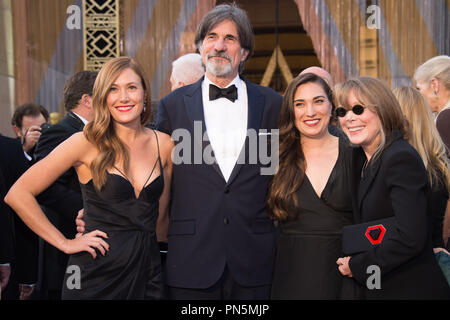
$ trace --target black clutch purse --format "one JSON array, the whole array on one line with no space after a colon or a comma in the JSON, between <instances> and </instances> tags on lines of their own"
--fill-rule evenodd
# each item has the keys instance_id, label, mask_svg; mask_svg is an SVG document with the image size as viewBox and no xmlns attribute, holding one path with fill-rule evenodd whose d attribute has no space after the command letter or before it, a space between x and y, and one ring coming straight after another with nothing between
<instances>
[{"instance_id":1,"label":"black clutch purse","mask_svg":"<svg viewBox=\"0 0 450 320\"><path fill-rule=\"evenodd\" d=\"M396 229L396 220L394 216L389 218L381 219L359 224L345 226L343 229L342 243L343 247L343 253L348 256L367 251L371 249L371 248L380 244L394 234Z\"/></svg>"}]
</instances>

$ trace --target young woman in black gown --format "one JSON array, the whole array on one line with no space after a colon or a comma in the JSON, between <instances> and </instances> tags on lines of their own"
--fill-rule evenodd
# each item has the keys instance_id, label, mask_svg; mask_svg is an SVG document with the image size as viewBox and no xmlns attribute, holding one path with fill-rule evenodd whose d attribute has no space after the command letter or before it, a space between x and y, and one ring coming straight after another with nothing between
<instances>
[{"instance_id":1,"label":"young woman in black gown","mask_svg":"<svg viewBox=\"0 0 450 320\"><path fill-rule=\"evenodd\" d=\"M281 232L278 244L272 288L272 299L357 299L357 291L353 280L342 276L337 269L336 261L342 254L341 236L343 226L352 224L352 200L349 187L350 171L348 164L351 159L351 149L344 140L330 134L328 128L334 108L332 91L325 81L316 75L309 73L296 77L289 85L285 93L279 120L280 146L279 169L270 186L268 198L268 209L273 218L280 221Z\"/></svg>"},{"instance_id":2,"label":"young woman in black gown","mask_svg":"<svg viewBox=\"0 0 450 320\"><path fill-rule=\"evenodd\" d=\"M94 120L87 124L83 132L74 135L60 145L50 154L27 171L9 191L6 200L30 228L42 238L64 252L71 255L68 265L70 272L65 279L63 289L63 299L164 299L164 288L161 275L160 258L156 235L162 240L166 237L168 218L167 214L170 186L172 141L168 135L144 127L150 116L150 96L149 87L141 67L134 60L127 57L120 57L111 60L103 66L95 82L93 94ZM34 197L44 190L71 166L75 167L81 185L84 203L85 233L74 239L66 239L48 220ZM80 278L76 280L77 272Z\"/></svg>"}]
</instances>

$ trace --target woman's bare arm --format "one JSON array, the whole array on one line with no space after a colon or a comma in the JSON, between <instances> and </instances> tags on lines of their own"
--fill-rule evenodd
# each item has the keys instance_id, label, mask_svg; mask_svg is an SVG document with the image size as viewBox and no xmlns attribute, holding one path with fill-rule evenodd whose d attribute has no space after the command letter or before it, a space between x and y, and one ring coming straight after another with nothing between
<instances>
[{"instance_id":1,"label":"woman's bare arm","mask_svg":"<svg viewBox=\"0 0 450 320\"><path fill-rule=\"evenodd\" d=\"M83 239L79 238L72 240L66 239L62 233L49 221L40 207L35 197L47 188L61 175L71 167L83 164L83 158L89 152L92 147L84 137L82 133L77 133L62 143L52 152L46 157L34 165L21 176L11 188L5 198L5 202L8 203L30 229L43 239L62 251L68 254L83 251L89 251L95 258L95 251L92 247L98 248L103 255L105 250L101 247L107 248L108 246L99 236L107 237L103 232L95 231L90 234Z\"/></svg>"},{"instance_id":2,"label":"woman's bare arm","mask_svg":"<svg viewBox=\"0 0 450 320\"><path fill-rule=\"evenodd\" d=\"M162 194L159 200L159 213L157 221L156 229L156 233L158 242L167 242L168 227L169 221L169 209L170 193L172 170L172 157L173 142L169 136L162 133L158 133L158 137L160 137L161 141L161 147L162 159L161 159L164 164L163 172L164 176L164 189Z\"/></svg>"}]
</instances>

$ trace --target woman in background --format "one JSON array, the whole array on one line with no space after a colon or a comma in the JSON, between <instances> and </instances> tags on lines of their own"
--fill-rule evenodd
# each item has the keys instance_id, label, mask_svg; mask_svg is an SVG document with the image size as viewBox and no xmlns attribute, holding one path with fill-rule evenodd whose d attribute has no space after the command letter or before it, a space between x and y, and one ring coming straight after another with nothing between
<instances>
[{"instance_id":1,"label":"woman in background","mask_svg":"<svg viewBox=\"0 0 450 320\"><path fill-rule=\"evenodd\" d=\"M450 214L449 193L450 179L448 159L446 155L446 149L438 132L427 100L419 91L414 88L405 86L398 88L393 91L407 120L407 140L417 151L422 159L428 174L428 179L431 189L430 202L429 206L433 220L432 238L434 251L443 272L450 285L450 254L444 249L447 243L450 232L448 228L442 228L449 225Z\"/></svg>"},{"instance_id":2,"label":"woman in background","mask_svg":"<svg viewBox=\"0 0 450 320\"><path fill-rule=\"evenodd\" d=\"M447 154L450 159L450 57L447 55L441 55L430 59L417 68L414 75L417 89L427 98L432 112L436 113L436 123L437 129L443 141L447 148Z\"/></svg>"},{"instance_id":3,"label":"woman in background","mask_svg":"<svg viewBox=\"0 0 450 320\"><path fill-rule=\"evenodd\" d=\"M427 171L428 179L432 191L431 202L433 221L433 248L443 248L447 241L449 235L447 230L443 230L444 215L448 218L449 213L445 215L446 209L449 211L450 205L448 204L450 180L449 167L445 146L442 141L436 128L430 108L428 103L424 96L417 90L411 87L400 87L393 91L408 122L407 129L407 140L418 152L422 160Z\"/></svg>"}]
</instances>

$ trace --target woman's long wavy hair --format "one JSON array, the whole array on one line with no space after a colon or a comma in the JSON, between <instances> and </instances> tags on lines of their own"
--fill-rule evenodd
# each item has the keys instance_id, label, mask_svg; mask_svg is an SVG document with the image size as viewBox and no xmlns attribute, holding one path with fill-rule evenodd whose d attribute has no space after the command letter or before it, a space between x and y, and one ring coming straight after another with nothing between
<instances>
[{"instance_id":1,"label":"woman's long wavy hair","mask_svg":"<svg viewBox=\"0 0 450 320\"><path fill-rule=\"evenodd\" d=\"M298 198L296 192L300 187L304 179L306 164L304 154L301 145L301 135L295 124L294 100L296 91L299 86L307 83L316 83L322 87L332 107L332 114L334 114L334 107L333 94L331 89L325 81L317 75L309 73L298 76L289 84L285 92L278 122L279 134L279 167L277 172L273 178L269 187L267 206L268 215L277 220L296 219L299 207Z\"/></svg>"},{"instance_id":2,"label":"woman's long wavy hair","mask_svg":"<svg viewBox=\"0 0 450 320\"><path fill-rule=\"evenodd\" d=\"M406 137L408 141L417 151L421 157L428 174L428 178L431 186L434 187L439 180L449 191L450 184L449 165L446 153L446 148L437 130L428 101L418 90L412 87L403 86L405 87L396 88L393 92L396 97L407 120L407 132Z\"/></svg>"},{"instance_id":3,"label":"woman's long wavy hair","mask_svg":"<svg viewBox=\"0 0 450 320\"><path fill-rule=\"evenodd\" d=\"M107 177L107 170L112 168L118 160L127 174L129 167L129 155L127 146L122 142L115 132L114 121L108 108L107 101L107 97L113 84L122 72L126 69L131 68L141 79L144 91L143 104L145 108L141 115L141 124L144 125L148 122L151 114L150 91L143 69L135 60L128 57L118 57L108 61L101 69L96 79L93 90L93 99L94 119L87 124L84 129L84 134L88 141L97 147L98 154L91 164L90 168L95 188L99 190L105 185Z\"/></svg>"}]
</instances>

